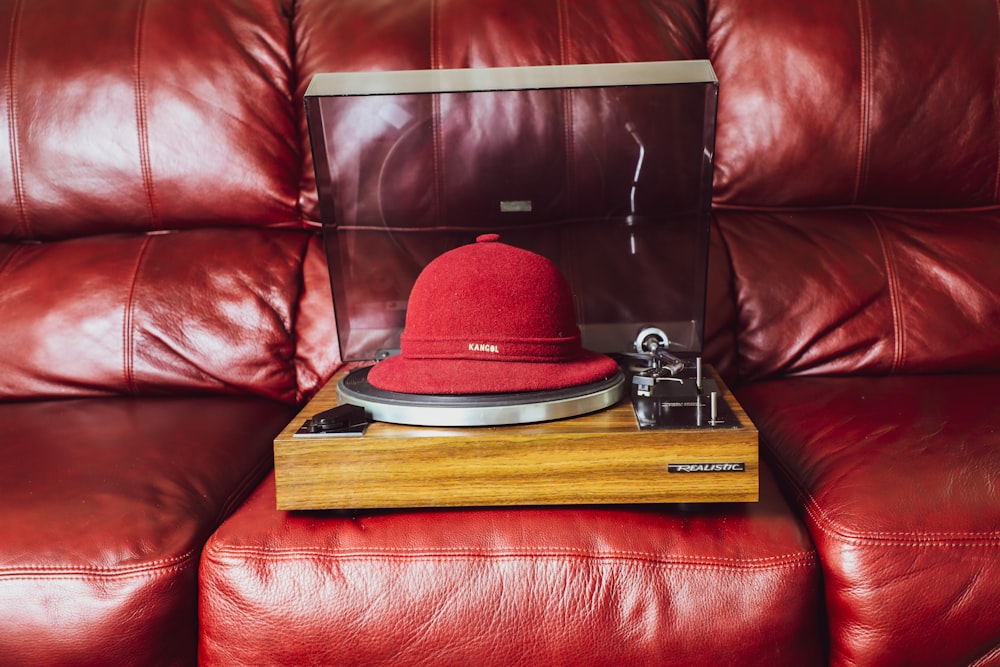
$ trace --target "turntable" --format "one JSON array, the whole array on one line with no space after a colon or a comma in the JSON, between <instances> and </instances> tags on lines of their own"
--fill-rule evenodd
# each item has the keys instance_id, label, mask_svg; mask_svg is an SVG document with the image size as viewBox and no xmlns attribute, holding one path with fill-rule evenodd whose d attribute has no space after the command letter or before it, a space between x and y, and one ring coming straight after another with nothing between
<instances>
[{"instance_id":1,"label":"turntable","mask_svg":"<svg viewBox=\"0 0 1000 667\"><path fill-rule=\"evenodd\" d=\"M758 498L758 433L723 383L707 365L700 393L696 387L696 370L687 363L680 374L688 386L670 381L669 390L660 382L649 398L629 392L613 405L580 416L504 426L410 426L375 420L365 407L337 414L345 399L357 404L350 386L363 380L368 367L341 372L330 381L275 440L275 463L279 509L349 509L415 507L592 504L752 502ZM460 397L456 422L478 407L464 406ZM508 397L504 400L531 400L532 396ZM347 386L343 399L337 390ZM424 407L405 407L418 413ZM530 402L523 410L535 410Z\"/></svg>"},{"instance_id":2,"label":"turntable","mask_svg":"<svg viewBox=\"0 0 1000 667\"><path fill-rule=\"evenodd\" d=\"M707 61L318 75L308 87L306 103L341 353L349 365L321 390L274 442L278 505L282 510L564 504L746 502L757 500L757 431L713 369L701 361L717 81ZM500 267L484 279L481 268L492 263Z\"/></svg>"}]
</instances>

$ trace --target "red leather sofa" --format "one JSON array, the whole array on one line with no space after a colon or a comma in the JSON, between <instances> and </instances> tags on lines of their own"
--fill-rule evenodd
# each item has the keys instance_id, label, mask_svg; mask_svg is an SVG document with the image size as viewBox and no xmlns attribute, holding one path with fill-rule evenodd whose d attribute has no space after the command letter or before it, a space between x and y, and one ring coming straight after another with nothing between
<instances>
[{"instance_id":1,"label":"red leather sofa","mask_svg":"<svg viewBox=\"0 0 1000 667\"><path fill-rule=\"evenodd\" d=\"M1000 8L994 0L768 0L384 2L376 0L8 0L1 2L4 143L0 232L0 663L13 665L300 664L1000 665L1000 114ZM710 58L720 82L706 356L722 371L761 431L761 502L735 505L422 510L353 513L277 511L271 466L271 439L340 365L302 102L309 77L320 71Z\"/></svg>"}]
</instances>

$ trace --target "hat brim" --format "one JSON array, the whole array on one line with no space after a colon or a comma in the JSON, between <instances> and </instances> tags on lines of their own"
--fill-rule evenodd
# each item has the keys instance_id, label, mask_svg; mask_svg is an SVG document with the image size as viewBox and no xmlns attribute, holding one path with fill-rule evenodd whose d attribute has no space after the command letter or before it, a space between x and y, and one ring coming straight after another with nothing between
<instances>
[{"instance_id":1,"label":"hat brim","mask_svg":"<svg viewBox=\"0 0 1000 667\"><path fill-rule=\"evenodd\" d=\"M508 393L562 389L580 386L599 381L611 376L618 370L618 364L609 356L582 349L580 355L572 360L557 362L529 362L490 360L450 359L412 359L399 355L383 360L370 369L367 378L372 387L386 391L410 394L433 395L460 395Z\"/></svg>"}]
</instances>

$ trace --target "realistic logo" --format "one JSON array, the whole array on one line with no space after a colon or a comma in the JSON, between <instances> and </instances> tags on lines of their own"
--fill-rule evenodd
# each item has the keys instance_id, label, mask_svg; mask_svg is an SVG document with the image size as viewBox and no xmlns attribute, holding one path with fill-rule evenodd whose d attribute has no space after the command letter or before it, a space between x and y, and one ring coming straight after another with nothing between
<instances>
[{"instance_id":1,"label":"realistic logo","mask_svg":"<svg viewBox=\"0 0 1000 667\"><path fill-rule=\"evenodd\" d=\"M498 345L494 344L480 343L468 343L468 351L493 353L494 354L499 354L499 350Z\"/></svg>"},{"instance_id":2,"label":"realistic logo","mask_svg":"<svg viewBox=\"0 0 1000 667\"><path fill-rule=\"evenodd\" d=\"M668 473L740 473L746 471L746 467L744 462L727 462L725 463L698 463L668 464Z\"/></svg>"}]
</instances>

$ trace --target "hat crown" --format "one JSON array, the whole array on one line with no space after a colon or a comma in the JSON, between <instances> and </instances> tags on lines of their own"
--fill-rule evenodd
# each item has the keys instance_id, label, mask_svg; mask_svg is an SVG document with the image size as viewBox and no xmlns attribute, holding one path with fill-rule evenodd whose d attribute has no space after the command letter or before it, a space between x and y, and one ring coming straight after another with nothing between
<instances>
[{"instance_id":1,"label":"hat crown","mask_svg":"<svg viewBox=\"0 0 1000 667\"><path fill-rule=\"evenodd\" d=\"M400 343L403 357L554 361L571 358L580 351L580 337L571 290L555 264L541 255L500 242L496 234L478 236L477 242L446 252L427 265L415 282L409 298L405 327Z\"/></svg>"}]
</instances>

